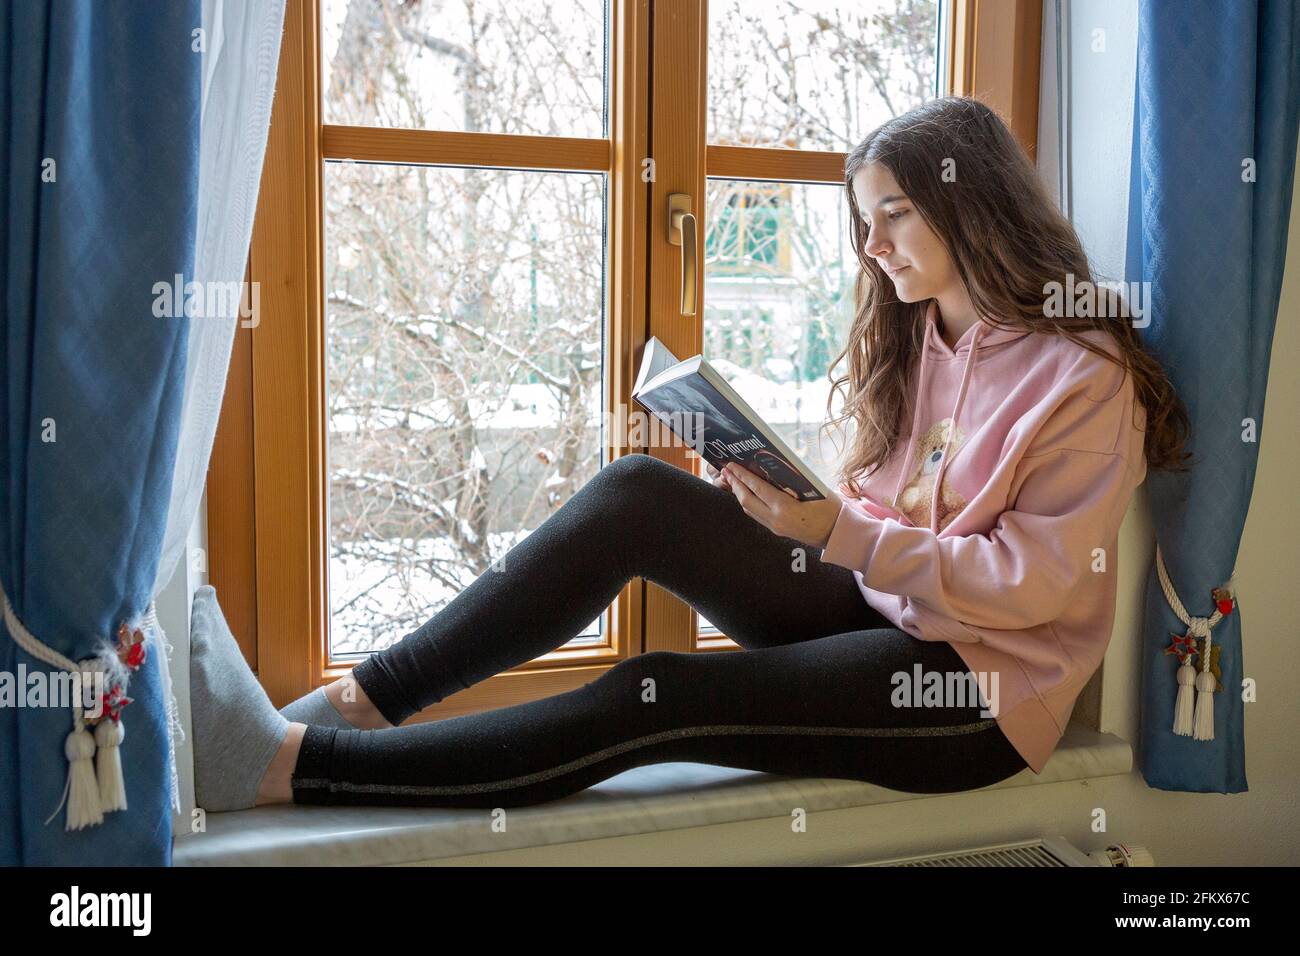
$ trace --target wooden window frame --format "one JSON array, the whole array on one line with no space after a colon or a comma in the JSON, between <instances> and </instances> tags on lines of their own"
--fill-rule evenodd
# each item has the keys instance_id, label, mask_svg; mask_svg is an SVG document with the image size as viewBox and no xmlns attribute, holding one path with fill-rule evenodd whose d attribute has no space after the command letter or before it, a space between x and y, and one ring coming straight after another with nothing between
<instances>
[{"instance_id":1,"label":"wooden window frame","mask_svg":"<svg viewBox=\"0 0 1300 956\"><path fill-rule=\"evenodd\" d=\"M286 0L285 26L266 154L249 257L249 280L260 284L260 313L255 327L238 329L208 481L209 575L246 657L277 707L348 673L352 663L326 661L328 610L323 320L323 161L330 159L604 172L609 178L609 274L606 307L606 409L626 406L640 348L652 333L678 354L694 354L701 349L705 282L699 282L696 316L686 317L654 304L675 301L680 251L667 243L667 194L685 191L703 203L706 176L842 184L845 153L706 144L708 0L611 0L610 111L607 138L548 137L341 126L321 123L319 0ZM638 577L606 613L605 644L559 650L463 690L412 718L413 723L517 703L580 687L626 656L651 650L730 651L738 646L722 633L698 634L695 611L670 593ZM1002 113L1030 156L1035 157L1042 0L945 0L947 93L976 96ZM682 448L607 447L604 460L640 449L695 472L698 460ZM656 179L642 183L642 157L654 156ZM673 130L655 147L653 129ZM650 61L652 23L660 24Z\"/></svg>"}]
</instances>

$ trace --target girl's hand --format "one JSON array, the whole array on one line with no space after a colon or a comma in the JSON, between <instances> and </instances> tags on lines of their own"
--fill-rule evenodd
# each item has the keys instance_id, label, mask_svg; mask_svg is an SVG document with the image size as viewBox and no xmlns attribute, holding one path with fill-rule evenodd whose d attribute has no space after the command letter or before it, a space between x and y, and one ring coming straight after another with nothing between
<instances>
[{"instance_id":1,"label":"girl's hand","mask_svg":"<svg viewBox=\"0 0 1300 956\"><path fill-rule=\"evenodd\" d=\"M834 491L824 500L803 502L759 477L752 472L734 463L728 463L721 473L723 477L731 479L730 488L745 512L774 533L819 548L824 548L838 517L842 503L841 497Z\"/></svg>"},{"instance_id":2,"label":"girl's hand","mask_svg":"<svg viewBox=\"0 0 1300 956\"><path fill-rule=\"evenodd\" d=\"M729 478L723 473L719 471L706 461L704 463L709 479L714 486L730 491L732 486Z\"/></svg>"}]
</instances>

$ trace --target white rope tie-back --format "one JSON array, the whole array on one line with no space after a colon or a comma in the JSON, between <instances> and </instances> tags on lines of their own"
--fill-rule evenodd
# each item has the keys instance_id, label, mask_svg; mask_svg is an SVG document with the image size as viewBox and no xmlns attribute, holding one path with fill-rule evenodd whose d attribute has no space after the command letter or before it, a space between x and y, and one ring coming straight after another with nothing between
<instances>
[{"instance_id":1,"label":"white rope tie-back","mask_svg":"<svg viewBox=\"0 0 1300 956\"><path fill-rule=\"evenodd\" d=\"M1211 670L1212 656L1212 629L1225 615L1217 608L1209 617L1195 617L1190 615L1174 589L1163 560L1161 549L1157 543L1156 560L1158 579L1167 602L1177 617L1187 628L1187 636L1204 640L1200 674L1189 661L1190 656L1182 658L1182 664L1177 673L1178 688L1173 729L1174 734L1193 737L1198 740L1214 740L1213 696L1217 682ZM1197 692L1193 711L1193 686Z\"/></svg>"},{"instance_id":2,"label":"white rope tie-back","mask_svg":"<svg viewBox=\"0 0 1300 956\"><path fill-rule=\"evenodd\" d=\"M74 675L73 729L65 739L64 751L69 767L64 789L58 805L45 821L46 826L67 802L66 831L103 823L104 814L127 807L120 753L125 731L120 711L116 720L104 715L96 719L93 734L87 727L87 716L82 707L83 687L98 675L103 681L103 687L109 689L117 685L125 696L131 669L119 659L117 647L101 638L96 653L76 663L36 638L23 623L14 610L1 581L0 590L7 632L26 653L55 669ZM171 691L168 657L164 652L159 661L167 707L169 745L172 749L172 805L180 812L174 753L175 735L173 723L179 726L176 704ZM155 636L155 643L171 651L157 619L155 602L151 602L146 612L135 626L126 625L130 632L141 631Z\"/></svg>"}]
</instances>

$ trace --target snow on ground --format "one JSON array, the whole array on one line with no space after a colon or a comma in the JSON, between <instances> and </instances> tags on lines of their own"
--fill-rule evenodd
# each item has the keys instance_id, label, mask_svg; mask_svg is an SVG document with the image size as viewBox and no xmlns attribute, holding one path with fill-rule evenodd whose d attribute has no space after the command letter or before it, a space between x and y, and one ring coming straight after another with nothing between
<instances>
[{"instance_id":1,"label":"snow on ground","mask_svg":"<svg viewBox=\"0 0 1300 956\"><path fill-rule=\"evenodd\" d=\"M331 557L329 591L332 601L332 645L335 655L379 650L400 639L454 598L457 591L412 564L412 551L425 561L432 557L454 563L456 550L447 538L373 542L374 555L364 558L336 556ZM791 442L798 425L818 425L824 420L828 381L778 383L722 359L712 363L754 410ZM520 384L510 387L506 400L470 399L470 410L480 428L533 431L553 427L560 416L555 390L543 384ZM405 416L390 409L364 416L334 415L330 422L330 432L339 433L399 424ZM411 406L411 428L431 428L447 422L451 412L448 402L436 400ZM827 480L834 447L827 439L819 455L815 436L805 458ZM490 553L504 555L526 532L490 534ZM459 578L461 589L471 584L475 576L466 568ZM386 617L376 620L372 608L393 609ZM363 591L367 595L350 608L341 607ZM598 634L599 620L587 629Z\"/></svg>"}]
</instances>

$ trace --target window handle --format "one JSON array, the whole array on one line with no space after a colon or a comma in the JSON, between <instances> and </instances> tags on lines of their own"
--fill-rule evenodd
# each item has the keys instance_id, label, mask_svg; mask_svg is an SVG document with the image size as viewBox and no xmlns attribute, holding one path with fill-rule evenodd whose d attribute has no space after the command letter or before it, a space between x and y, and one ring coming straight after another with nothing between
<instances>
[{"instance_id":1,"label":"window handle","mask_svg":"<svg viewBox=\"0 0 1300 956\"><path fill-rule=\"evenodd\" d=\"M692 202L689 194L673 193L668 196L669 226L669 243L681 246L681 292L680 311L682 315L696 315L697 275L696 218L692 211Z\"/></svg>"}]
</instances>

